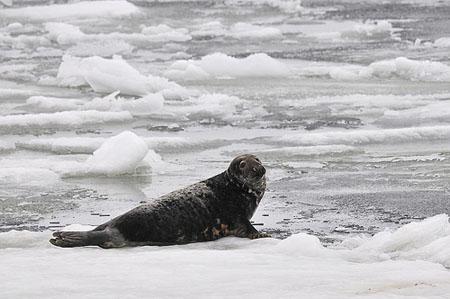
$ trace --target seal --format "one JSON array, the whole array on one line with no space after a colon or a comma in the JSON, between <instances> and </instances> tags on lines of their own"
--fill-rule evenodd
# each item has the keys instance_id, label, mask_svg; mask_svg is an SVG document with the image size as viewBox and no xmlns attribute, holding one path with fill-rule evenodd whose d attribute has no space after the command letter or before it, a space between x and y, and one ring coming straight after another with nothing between
<instances>
[{"instance_id":1,"label":"seal","mask_svg":"<svg viewBox=\"0 0 450 299\"><path fill-rule=\"evenodd\" d=\"M99 246L103 248L115 248L128 246L167 245L184 244L194 242L212 241L227 236L233 236L252 239L266 237L271 235L258 232L250 221L264 194L266 186L265 169L260 160L255 155L245 154L236 157L231 162L227 170L217 175L179 190L174 191L151 202L139 206L101 225L90 231L69 231L55 232L50 240L53 245L62 247Z\"/></svg>"}]
</instances>

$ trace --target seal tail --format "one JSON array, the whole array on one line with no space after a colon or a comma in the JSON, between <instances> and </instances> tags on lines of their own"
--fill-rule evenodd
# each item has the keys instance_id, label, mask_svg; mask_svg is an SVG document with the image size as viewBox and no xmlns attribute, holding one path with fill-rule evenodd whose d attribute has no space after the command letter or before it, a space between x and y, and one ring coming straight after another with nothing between
<instances>
[{"instance_id":1,"label":"seal tail","mask_svg":"<svg viewBox=\"0 0 450 299\"><path fill-rule=\"evenodd\" d=\"M102 246L106 242L110 240L110 234L104 230L100 231L67 231L57 232L53 233L53 238L48 241L55 246L64 247L74 247L89 246L93 245Z\"/></svg>"}]
</instances>

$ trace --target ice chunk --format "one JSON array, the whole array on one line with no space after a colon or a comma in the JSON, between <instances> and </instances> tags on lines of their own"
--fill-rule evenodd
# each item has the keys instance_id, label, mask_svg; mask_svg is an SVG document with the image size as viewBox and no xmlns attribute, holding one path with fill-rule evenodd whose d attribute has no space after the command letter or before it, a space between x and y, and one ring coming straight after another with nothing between
<instances>
[{"instance_id":1,"label":"ice chunk","mask_svg":"<svg viewBox=\"0 0 450 299\"><path fill-rule=\"evenodd\" d=\"M403 57L399 57L391 60L386 60L372 63L369 66L372 76L384 78L397 77L410 80L427 81L443 81L450 82L450 66L447 65L440 62L435 62L427 60L413 60Z\"/></svg>"},{"instance_id":2,"label":"ice chunk","mask_svg":"<svg viewBox=\"0 0 450 299\"><path fill-rule=\"evenodd\" d=\"M110 138L101 145L85 163L87 173L95 175L117 175L134 172L139 164L148 153L148 147L144 140L128 130L120 134Z\"/></svg>"},{"instance_id":3,"label":"ice chunk","mask_svg":"<svg viewBox=\"0 0 450 299\"><path fill-rule=\"evenodd\" d=\"M364 40L374 40L389 39L391 38L396 39L400 39L396 34L400 29L394 29L392 25L389 21L385 20L375 21L368 20L361 24L355 24L351 30L341 32L341 37L344 38Z\"/></svg>"},{"instance_id":4,"label":"ice chunk","mask_svg":"<svg viewBox=\"0 0 450 299\"><path fill-rule=\"evenodd\" d=\"M85 162L69 161L62 163L58 163L51 166L52 169L63 177L96 176L115 176L127 174L135 174L139 166L140 167L148 168L152 166L143 161L148 152L148 147L145 141L135 134L129 131L125 131L104 141L99 148L95 150L91 156L87 158ZM78 142L80 140L72 139L68 143ZM94 140L90 146L94 145Z\"/></svg>"},{"instance_id":5,"label":"ice chunk","mask_svg":"<svg viewBox=\"0 0 450 299\"><path fill-rule=\"evenodd\" d=\"M21 115L14 115L0 116L0 128L23 127L44 127L67 126L71 127L89 124L99 124L109 122L122 122L132 120L132 115L128 112L105 112L91 110L87 111L68 111L52 113L27 114Z\"/></svg>"},{"instance_id":6,"label":"ice chunk","mask_svg":"<svg viewBox=\"0 0 450 299\"><path fill-rule=\"evenodd\" d=\"M62 45L72 44L77 42L83 39L86 35L76 26L70 24L53 22L49 22L44 24L45 30L49 32L47 36L51 40L56 42Z\"/></svg>"},{"instance_id":7,"label":"ice chunk","mask_svg":"<svg viewBox=\"0 0 450 299\"><path fill-rule=\"evenodd\" d=\"M193 39L189 34L187 29L183 28L174 29L164 24L161 24L156 26L141 26L141 32L150 40L156 42L166 42L170 41L177 42L183 42Z\"/></svg>"},{"instance_id":8,"label":"ice chunk","mask_svg":"<svg viewBox=\"0 0 450 299\"><path fill-rule=\"evenodd\" d=\"M436 40L435 41L433 44L434 46L439 47L450 47L450 37L442 37L444 38L440 38Z\"/></svg>"},{"instance_id":9,"label":"ice chunk","mask_svg":"<svg viewBox=\"0 0 450 299\"><path fill-rule=\"evenodd\" d=\"M290 72L288 67L279 61L263 53L253 54L245 58L235 58L222 53L216 53L205 56L200 60L196 60L180 61L176 62L170 66L168 71L164 72L166 77L182 80L201 80L207 78L207 75L217 78L226 77L282 77L289 76Z\"/></svg>"},{"instance_id":10,"label":"ice chunk","mask_svg":"<svg viewBox=\"0 0 450 299\"><path fill-rule=\"evenodd\" d=\"M98 149L105 140L105 138L99 137L61 137L59 138L45 138L33 139L28 141L24 141L16 142L16 146L20 148L37 151L46 151L53 152L59 154L72 154L76 153L81 154L91 154L97 149Z\"/></svg>"},{"instance_id":11,"label":"ice chunk","mask_svg":"<svg viewBox=\"0 0 450 299\"><path fill-rule=\"evenodd\" d=\"M139 72L120 57L116 56L111 59L107 59L96 56L85 58L79 58L66 55L58 70L57 78L60 85L74 87L88 85L92 87L94 91L102 93L110 93L118 90L123 94L144 96L150 93L168 90L177 93L183 93L188 92L179 85L164 78L150 75L146 77Z\"/></svg>"},{"instance_id":12,"label":"ice chunk","mask_svg":"<svg viewBox=\"0 0 450 299\"><path fill-rule=\"evenodd\" d=\"M77 110L81 108L86 102L82 100L76 99L60 98L40 96L32 96L26 100L26 105L38 112L54 112L72 110Z\"/></svg>"},{"instance_id":13,"label":"ice chunk","mask_svg":"<svg viewBox=\"0 0 450 299\"><path fill-rule=\"evenodd\" d=\"M437 81L450 82L450 66L443 63L426 60L413 60L403 57L399 57L394 59L377 61L367 66L355 65L335 65L309 66L299 69L299 74L305 76L328 76L337 80L358 80L376 78L384 79L397 78L414 81L426 81L433 82Z\"/></svg>"},{"instance_id":14,"label":"ice chunk","mask_svg":"<svg viewBox=\"0 0 450 299\"><path fill-rule=\"evenodd\" d=\"M132 115L136 115L155 114L163 108L164 102L164 97L159 93L152 94L148 94L141 98L135 99L125 99L120 97L116 97L119 92L116 92L102 98L95 98L91 101L86 103L83 107L85 109L91 109L109 111L129 111Z\"/></svg>"},{"instance_id":15,"label":"ice chunk","mask_svg":"<svg viewBox=\"0 0 450 299\"><path fill-rule=\"evenodd\" d=\"M0 9L0 17L17 18L25 18L37 20L50 19L84 18L109 17L122 17L132 15L138 13L139 9L135 5L123 0L117 0L113 1L110 0L106 1L83 1L75 3L34 6L16 8Z\"/></svg>"}]
</instances>

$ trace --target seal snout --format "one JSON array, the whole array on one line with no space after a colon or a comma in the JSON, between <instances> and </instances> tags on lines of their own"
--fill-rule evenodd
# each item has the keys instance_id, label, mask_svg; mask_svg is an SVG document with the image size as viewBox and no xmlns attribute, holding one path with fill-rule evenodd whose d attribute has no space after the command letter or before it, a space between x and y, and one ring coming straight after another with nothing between
<instances>
[{"instance_id":1,"label":"seal snout","mask_svg":"<svg viewBox=\"0 0 450 299\"><path fill-rule=\"evenodd\" d=\"M253 169L254 172L258 178L260 178L264 176L266 172L266 169L261 164L256 166Z\"/></svg>"}]
</instances>

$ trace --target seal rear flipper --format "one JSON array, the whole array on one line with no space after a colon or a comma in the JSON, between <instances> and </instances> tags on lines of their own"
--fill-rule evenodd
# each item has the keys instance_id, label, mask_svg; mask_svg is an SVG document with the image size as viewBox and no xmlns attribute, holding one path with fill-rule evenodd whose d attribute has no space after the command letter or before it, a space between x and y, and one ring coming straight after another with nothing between
<instances>
[{"instance_id":1,"label":"seal rear flipper","mask_svg":"<svg viewBox=\"0 0 450 299\"><path fill-rule=\"evenodd\" d=\"M111 247L106 245L111 242L111 234L104 230L102 231L67 231L57 232L53 233L53 238L49 240L51 244L61 247L75 247L88 246L95 245L103 247Z\"/></svg>"}]
</instances>

